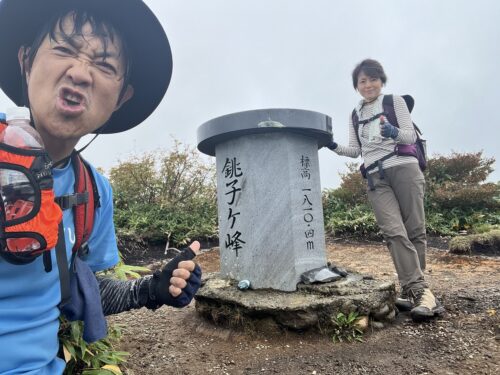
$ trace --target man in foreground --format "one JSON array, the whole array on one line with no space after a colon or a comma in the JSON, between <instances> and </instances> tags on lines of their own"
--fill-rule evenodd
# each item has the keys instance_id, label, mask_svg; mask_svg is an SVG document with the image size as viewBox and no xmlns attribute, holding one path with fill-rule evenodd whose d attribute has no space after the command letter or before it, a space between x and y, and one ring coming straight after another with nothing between
<instances>
[{"instance_id":1,"label":"man in foreground","mask_svg":"<svg viewBox=\"0 0 500 375\"><path fill-rule=\"evenodd\" d=\"M81 137L89 134L110 134L127 130L144 121L155 109L163 97L170 81L172 66L170 47L166 35L157 19L142 0L1 0L0 11L2 62L0 66L0 87L17 105L30 107L32 124L41 136L46 150L54 163L53 173L55 197L75 195L74 149ZM75 272L72 276L81 295L75 295L73 286L69 305L72 316L85 321L87 335L92 341L102 336L102 312L109 314L144 307L155 309L165 304L178 307L188 305L200 284L201 270L191 259L199 248L197 241L175 262L153 276L125 282L101 278L96 281L92 273L113 267L119 260L114 228L112 190L106 178L90 166L99 198L99 204L95 210L93 228L84 251L78 249L74 257L75 229L74 210L63 206L63 235L68 263ZM50 266L44 263L45 257L39 256L26 263L16 264L5 257L0 259L0 374L61 374L65 366L63 360L57 357L59 346L57 337L63 284L59 280L63 270L53 255ZM83 302L78 300L83 294Z\"/></svg>"}]
</instances>

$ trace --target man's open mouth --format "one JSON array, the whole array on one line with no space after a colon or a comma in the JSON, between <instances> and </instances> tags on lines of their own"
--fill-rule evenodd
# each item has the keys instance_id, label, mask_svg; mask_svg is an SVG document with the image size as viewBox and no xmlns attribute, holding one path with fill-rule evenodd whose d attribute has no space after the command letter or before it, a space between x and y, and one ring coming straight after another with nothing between
<instances>
[{"instance_id":1,"label":"man's open mouth","mask_svg":"<svg viewBox=\"0 0 500 375\"><path fill-rule=\"evenodd\" d=\"M63 89L61 95L60 95L62 100L64 104L70 107L76 107L82 105L84 102L84 96L72 90L68 89Z\"/></svg>"}]
</instances>

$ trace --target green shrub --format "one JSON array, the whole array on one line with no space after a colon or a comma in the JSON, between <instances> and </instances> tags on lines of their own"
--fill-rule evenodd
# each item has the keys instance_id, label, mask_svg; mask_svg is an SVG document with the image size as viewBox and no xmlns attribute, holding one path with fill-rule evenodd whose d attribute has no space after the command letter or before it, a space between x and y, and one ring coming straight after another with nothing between
<instances>
[{"instance_id":1,"label":"green shrub","mask_svg":"<svg viewBox=\"0 0 500 375\"><path fill-rule=\"evenodd\" d=\"M60 334L59 335L61 343L62 353L67 363L66 368L64 373L70 375L80 374L84 375L99 374L122 374L118 366L125 361L129 353L115 350L121 336L121 327L117 325L113 325L108 328L108 333L107 337L94 343L88 344L82 339L83 327L81 322L69 322L61 318Z\"/></svg>"},{"instance_id":2,"label":"green shrub","mask_svg":"<svg viewBox=\"0 0 500 375\"><path fill-rule=\"evenodd\" d=\"M137 204L130 206L125 210L118 210L115 214L115 221L118 233L128 235L138 235L144 240L150 243L163 243L170 240L173 245L180 246L185 245L193 239L214 238L217 234L217 213L215 205L206 202L189 209L186 206L183 210L177 207L162 207L155 205L141 205Z\"/></svg>"},{"instance_id":3,"label":"green shrub","mask_svg":"<svg viewBox=\"0 0 500 375\"><path fill-rule=\"evenodd\" d=\"M451 209L445 209L439 210L435 207L426 209L426 224L428 233L447 236L452 236L457 234L462 231L466 231L470 233L474 233L481 229L479 228L490 227L500 223L500 214L487 209L477 209L456 207Z\"/></svg>"},{"instance_id":4,"label":"green shrub","mask_svg":"<svg viewBox=\"0 0 500 375\"><path fill-rule=\"evenodd\" d=\"M358 327L357 322L359 320L359 316L357 312L351 312L347 315L341 312L331 318L331 322L333 327L333 331L332 340L335 342L341 342L346 341L350 342L355 341L363 342L363 331Z\"/></svg>"},{"instance_id":5,"label":"green shrub","mask_svg":"<svg viewBox=\"0 0 500 375\"><path fill-rule=\"evenodd\" d=\"M360 203L365 203L368 201L367 194L367 187L366 182L359 171L359 167L357 163L346 163L348 172L344 173L340 173L341 181L340 187L330 192L332 195L341 201L348 207L352 207L357 205Z\"/></svg>"},{"instance_id":6,"label":"green shrub","mask_svg":"<svg viewBox=\"0 0 500 375\"><path fill-rule=\"evenodd\" d=\"M474 234L480 234L495 230L500 229L500 225L493 225L486 223L482 223L484 224L479 224L474 227Z\"/></svg>"},{"instance_id":7,"label":"green shrub","mask_svg":"<svg viewBox=\"0 0 500 375\"><path fill-rule=\"evenodd\" d=\"M426 227L427 233L442 236L452 236L456 234L459 227L460 227L459 223L460 219L459 217L450 217L444 213L430 210L426 210Z\"/></svg>"},{"instance_id":8,"label":"green shrub","mask_svg":"<svg viewBox=\"0 0 500 375\"><path fill-rule=\"evenodd\" d=\"M67 321L64 317L60 317L59 339L60 343L60 357L64 358L66 362L66 366L64 374L73 375L77 374L88 375L116 375L122 374L118 366L126 361L128 353L116 349L122 335L121 326L116 324L108 326L108 334L105 338L89 344L84 341L82 336L83 332L83 323L79 321L73 322ZM112 277L123 280L130 278L137 278L141 275L137 272L151 272L146 267L131 266L124 264L120 255L120 263L112 269L101 273L108 277Z\"/></svg>"},{"instance_id":9,"label":"green shrub","mask_svg":"<svg viewBox=\"0 0 500 375\"><path fill-rule=\"evenodd\" d=\"M475 232L479 226L500 224L500 183L489 183L485 182L488 176L493 170L494 158L484 158L481 151L476 153L453 153L449 156L442 156L438 155L429 160L428 167L425 174L427 183L426 196L426 202L427 228L430 233L445 235L453 235L461 231Z\"/></svg>"},{"instance_id":10,"label":"green shrub","mask_svg":"<svg viewBox=\"0 0 500 375\"><path fill-rule=\"evenodd\" d=\"M137 235L150 243L170 241L174 246L183 246L193 239L211 239L217 236L217 214L214 164L204 161L199 153L194 149L176 142L171 152L161 151L133 157L129 160L121 163L110 170L110 180L114 190L115 204L115 225L119 233L127 235Z\"/></svg>"},{"instance_id":11,"label":"green shrub","mask_svg":"<svg viewBox=\"0 0 500 375\"><path fill-rule=\"evenodd\" d=\"M326 231L335 236L346 235L354 235L362 237L367 237L380 236L379 231L373 211L368 205L359 205L348 209L334 211L326 218L325 225Z\"/></svg>"},{"instance_id":12,"label":"green shrub","mask_svg":"<svg viewBox=\"0 0 500 375\"><path fill-rule=\"evenodd\" d=\"M498 191L497 185L493 183L486 183L479 185L466 185L461 182L446 182L433 188L432 193L432 199L435 204L443 210L457 208L462 210L475 209L498 209L498 204L494 198Z\"/></svg>"},{"instance_id":13,"label":"green shrub","mask_svg":"<svg viewBox=\"0 0 500 375\"><path fill-rule=\"evenodd\" d=\"M375 217L371 208L368 203L366 191L366 182L359 172L358 165L354 163L347 163L348 172L341 174L341 183L339 188L335 189L325 189L322 194L325 230L332 235L337 236L348 236L353 235L362 237L373 236L378 236L379 232Z\"/></svg>"},{"instance_id":14,"label":"green shrub","mask_svg":"<svg viewBox=\"0 0 500 375\"><path fill-rule=\"evenodd\" d=\"M482 231L486 228L500 224L500 182L495 183L485 182L492 169L494 158L484 158L481 151L477 153L453 153L448 156L436 156L430 159L425 173L426 179L426 187L425 204L427 233L444 236L453 236L465 230L470 233ZM362 179L356 164L347 164L348 172L341 175L341 183L338 189L323 190L323 204L325 228L330 233L334 235L351 235L363 237L380 235L372 210L368 203L366 193L366 180Z\"/></svg>"},{"instance_id":15,"label":"green shrub","mask_svg":"<svg viewBox=\"0 0 500 375\"><path fill-rule=\"evenodd\" d=\"M428 167L425 172L427 182L433 185L440 185L446 182L452 181L466 185L480 184L486 180L488 176L493 170L494 158L484 158L481 152L472 153L458 153L454 152L449 156L439 155L435 155L428 160Z\"/></svg>"}]
</instances>

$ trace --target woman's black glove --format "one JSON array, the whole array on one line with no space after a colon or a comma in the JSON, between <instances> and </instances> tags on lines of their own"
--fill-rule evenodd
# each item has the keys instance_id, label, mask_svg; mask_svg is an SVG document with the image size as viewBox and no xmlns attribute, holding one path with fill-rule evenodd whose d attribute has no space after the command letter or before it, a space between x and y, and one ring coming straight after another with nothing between
<instances>
[{"instance_id":1,"label":"woman's black glove","mask_svg":"<svg viewBox=\"0 0 500 375\"><path fill-rule=\"evenodd\" d=\"M332 139L329 144L326 145L326 147L333 151L338 147L338 144L337 143L332 140L334 139Z\"/></svg>"},{"instance_id":2,"label":"woman's black glove","mask_svg":"<svg viewBox=\"0 0 500 375\"><path fill-rule=\"evenodd\" d=\"M398 128L386 121L380 125L380 132L383 137L395 139L399 133L399 132Z\"/></svg>"}]
</instances>

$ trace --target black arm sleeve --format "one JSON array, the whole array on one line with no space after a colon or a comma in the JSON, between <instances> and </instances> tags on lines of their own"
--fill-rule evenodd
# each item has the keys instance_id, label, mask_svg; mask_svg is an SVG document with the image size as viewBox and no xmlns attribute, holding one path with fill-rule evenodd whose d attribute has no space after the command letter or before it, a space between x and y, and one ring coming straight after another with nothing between
<instances>
[{"instance_id":1,"label":"black arm sleeve","mask_svg":"<svg viewBox=\"0 0 500 375\"><path fill-rule=\"evenodd\" d=\"M155 271L153 275L133 280L119 280L97 276L104 315L110 315L133 309L137 309L143 307L154 310L165 304L178 307L174 302L175 298L171 296L168 290L173 271L178 267L180 261L193 259L196 255L191 248L187 248L166 264L162 271ZM201 277L201 270L198 276Z\"/></svg>"},{"instance_id":2,"label":"black arm sleeve","mask_svg":"<svg viewBox=\"0 0 500 375\"><path fill-rule=\"evenodd\" d=\"M153 308L159 307L151 302L155 299L150 294L153 276L146 276L138 279L130 280L119 280L97 276L104 315L110 315L133 309L138 309L142 307Z\"/></svg>"}]
</instances>

